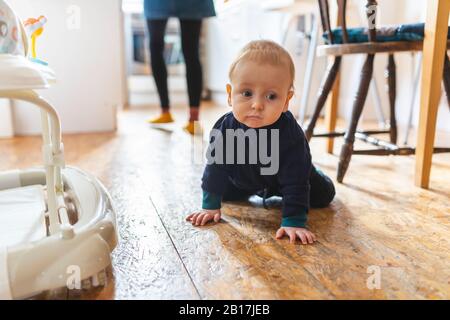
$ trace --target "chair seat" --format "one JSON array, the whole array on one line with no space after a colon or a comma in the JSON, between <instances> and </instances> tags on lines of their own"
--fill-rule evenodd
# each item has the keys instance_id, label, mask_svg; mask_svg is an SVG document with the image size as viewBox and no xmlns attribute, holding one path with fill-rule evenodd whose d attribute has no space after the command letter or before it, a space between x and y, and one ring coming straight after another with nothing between
<instances>
[{"instance_id":1,"label":"chair seat","mask_svg":"<svg viewBox=\"0 0 450 320\"><path fill-rule=\"evenodd\" d=\"M424 23L417 23L413 24L409 24L390 26L386 26L377 28L376 41L379 42L390 42L413 41L423 41L424 37ZM367 28L347 28L348 39L348 43L365 43L369 41ZM332 30L333 40L333 45L342 44L343 42L343 33L342 28L337 28ZM331 44L329 38L328 32L324 32L323 37L326 44ZM448 35L450 38L450 33Z\"/></svg>"},{"instance_id":2,"label":"chair seat","mask_svg":"<svg viewBox=\"0 0 450 320\"><path fill-rule=\"evenodd\" d=\"M12 90L41 89L47 88L56 80L54 72L47 66L37 63L32 62L23 56L19 55L0 54L0 91Z\"/></svg>"},{"instance_id":3,"label":"chair seat","mask_svg":"<svg viewBox=\"0 0 450 320\"><path fill-rule=\"evenodd\" d=\"M422 51L423 47L423 41L398 41L396 42L368 42L362 43L340 44L326 45L318 46L317 51L317 56L340 56L350 54L365 54L388 53L400 52L417 51ZM450 48L450 41L447 41L447 48Z\"/></svg>"}]
</instances>

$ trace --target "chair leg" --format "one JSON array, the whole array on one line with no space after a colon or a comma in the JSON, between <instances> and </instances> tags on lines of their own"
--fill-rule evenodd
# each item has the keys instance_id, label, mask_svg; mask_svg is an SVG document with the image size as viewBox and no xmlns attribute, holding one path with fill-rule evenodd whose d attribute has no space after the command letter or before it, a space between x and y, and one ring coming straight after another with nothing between
<instances>
[{"instance_id":1,"label":"chair leg","mask_svg":"<svg viewBox=\"0 0 450 320\"><path fill-rule=\"evenodd\" d=\"M449 58L447 54L445 54L444 67L444 71L443 78L444 88L446 92L447 99L449 108L450 108L450 62Z\"/></svg>"},{"instance_id":2,"label":"chair leg","mask_svg":"<svg viewBox=\"0 0 450 320\"><path fill-rule=\"evenodd\" d=\"M351 157L353 152L353 148L357 126L365 103L373 72L374 55L370 53L367 57L362 69L359 86L354 100L351 121L345 136L345 142L341 150L337 176L337 181L341 184L348 168Z\"/></svg>"},{"instance_id":3,"label":"chair leg","mask_svg":"<svg viewBox=\"0 0 450 320\"><path fill-rule=\"evenodd\" d=\"M341 57L339 56L335 58L335 59L332 65L328 69L325 76L319 91L318 99L317 100L312 117L308 124L307 128L305 132L305 135L308 141L311 139L316 123L325 104L327 99L328 95L332 88L339 70L341 63Z\"/></svg>"},{"instance_id":4,"label":"chair leg","mask_svg":"<svg viewBox=\"0 0 450 320\"><path fill-rule=\"evenodd\" d=\"M386 75L388 87L389 100L390 108L390 139L391 143L396 144L397 142L397 134L396 111L395 107L396 97L396 66L394 56L393 54L389 54L387 67L386 71Z\"/></svg>"}]
</instances>

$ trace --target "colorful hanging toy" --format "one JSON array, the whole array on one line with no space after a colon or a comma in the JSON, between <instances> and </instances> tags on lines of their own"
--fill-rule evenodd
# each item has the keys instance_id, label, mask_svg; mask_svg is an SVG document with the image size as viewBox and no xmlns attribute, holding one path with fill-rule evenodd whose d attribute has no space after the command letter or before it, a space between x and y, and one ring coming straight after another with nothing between
<instances>
[{"instance_id":1,"label":"colorful hanging toy","mask_svg":"<svg viewBox=\"0 0 450 320\"><path fill-rule=\"evenodd\" d=\"M45 65L47 65L47 63L37 58L36 49L36 41L38 37L42 34L44 30L44 26L47 22L47 18L43 16L41 16L37 19L31 18L27 20L24 22L25 28L26 28L29 35L31 35L32 44L32 56L30 59L31 61Z\"/></svg>"}]
</instances>

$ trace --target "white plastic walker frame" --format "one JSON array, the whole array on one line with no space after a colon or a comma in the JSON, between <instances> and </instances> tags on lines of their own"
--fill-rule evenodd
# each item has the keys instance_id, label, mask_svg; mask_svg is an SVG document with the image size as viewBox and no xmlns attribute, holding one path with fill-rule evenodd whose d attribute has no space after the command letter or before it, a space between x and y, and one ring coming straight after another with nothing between
<instances>
[{"instance_id":1,"label":"white plastic walker frame","mask_svg":"<svg viewBox=\"0 0 450 320\"><path fill-rule=\"evenodd\" d=\"M52 70L47 67L31 62L23 56L4 55L0 55L0 98L25 101L38 106L41 110L44 168L0 173L0 299L21 299L31 297L42 292L68 286L71 289L79 289L80 283L89 279L95 287L100 282L98 277L111 263L110 254L117 244L115 213L108 193L105 188L95 177L75 168L65 168L64 149L61 140L61 129L59 116L54 108L34 90L47 88L54 79ZM27 44L24 40L27 52Z\"/></svg>"}]
</instances>

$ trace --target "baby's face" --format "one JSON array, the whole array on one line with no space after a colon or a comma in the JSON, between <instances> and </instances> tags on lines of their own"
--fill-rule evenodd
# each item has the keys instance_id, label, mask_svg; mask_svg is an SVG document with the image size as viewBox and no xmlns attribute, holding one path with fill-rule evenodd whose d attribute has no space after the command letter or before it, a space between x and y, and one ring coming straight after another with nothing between
<instances>
[{"instance_id":1,"label":"baby's face","mask_svg":"<svg viewBox=\"0 0 450 320\"><path fill-rule=\"evenodd\" d=\"M250 61L246 61L238 63L231 80L231 84L227 85L228 101L232 107L234 117L240 122L251 128L258 128L270 125L276 122L280 117L282 113L288 110L289 101L292 97L291 84L288 67L283 65L279 66L275 66L270 64L262 64Z\"/></svg>"}]
</instances>

